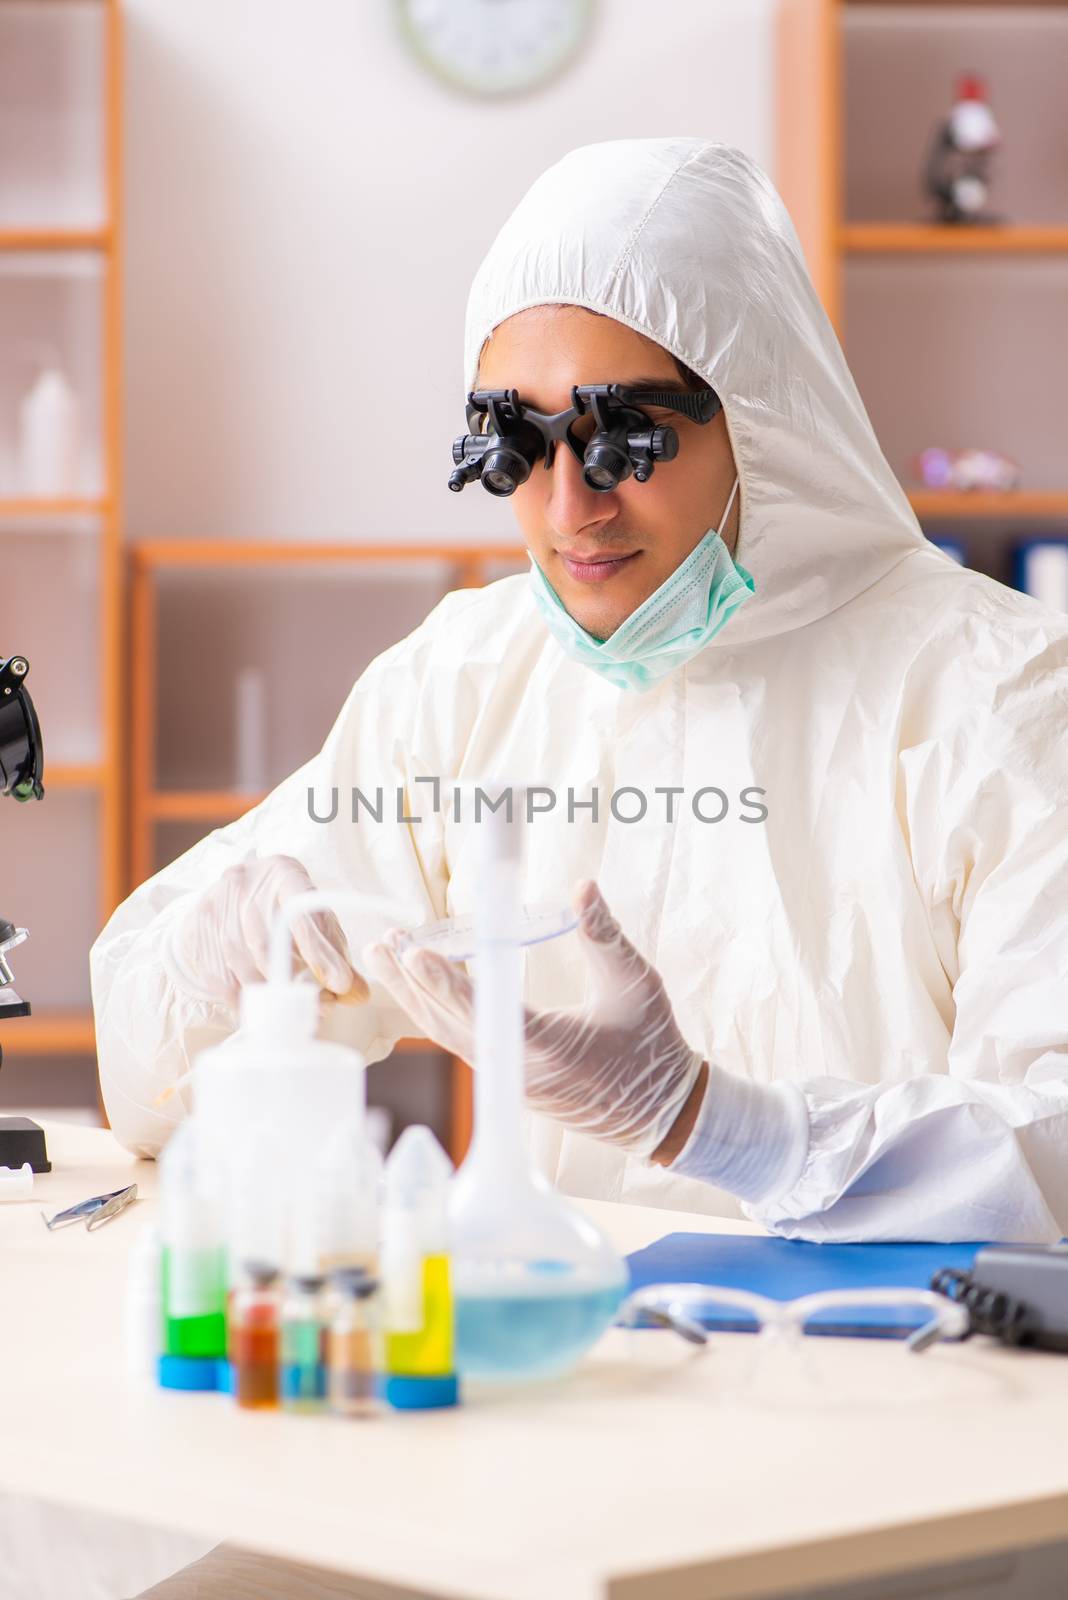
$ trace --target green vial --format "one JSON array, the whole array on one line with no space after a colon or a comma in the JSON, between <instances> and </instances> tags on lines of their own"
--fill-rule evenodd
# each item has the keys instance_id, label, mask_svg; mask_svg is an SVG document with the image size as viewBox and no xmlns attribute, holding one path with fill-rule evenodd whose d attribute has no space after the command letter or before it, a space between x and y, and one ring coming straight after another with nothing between
<instances>
[{"instance_id":1,"label":"green vial","mask_svg":"<svg viewBox=\"0 0 1068 1600\"><path fill-rule=\"evenodd\" d=\"M167 1355L218 1359L226 1354L225 1280L224 1257L216 1207L206 1188L200 1162L196 1130L189 1117L174 1131L161 1159L161 1296L163 1319L163 1349Z\"/></svg>"}]
</instances>

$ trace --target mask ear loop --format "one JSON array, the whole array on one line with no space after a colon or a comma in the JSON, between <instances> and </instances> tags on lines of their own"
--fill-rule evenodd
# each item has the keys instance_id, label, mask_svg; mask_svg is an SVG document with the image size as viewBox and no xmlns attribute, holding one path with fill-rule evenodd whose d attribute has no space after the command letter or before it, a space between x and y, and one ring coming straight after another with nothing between
<instances>
[{"instance_id":1,"label":"mask ear loop","mask_svg":"<svg viewBox=\"0 0 1068 1600\"><path fill-rule=\"evenodd\" d=\"M729 498L717 529L717 536L722 538L736 497L740 487L740 475L736 469L735 478Z\"/></svg>"},{"instance_id":2,"label":"mask ear loop","mask_svg":"<svg viewBox=\"0 0 1068 1600\"><path fill-rule=\"evenodd\" d=\"M719 408L722 412L735 470L736 482L735 489L739 502L739 516L737 534L732 559L736 557L742 541L743 530L747 519L746 500L747 490L743 493L742 478L742 458L739 452L732 427L730 414L726 406L721 403ZM725 527L730 507L725 514L722 527Z\"/></svg>"}]
</instances>

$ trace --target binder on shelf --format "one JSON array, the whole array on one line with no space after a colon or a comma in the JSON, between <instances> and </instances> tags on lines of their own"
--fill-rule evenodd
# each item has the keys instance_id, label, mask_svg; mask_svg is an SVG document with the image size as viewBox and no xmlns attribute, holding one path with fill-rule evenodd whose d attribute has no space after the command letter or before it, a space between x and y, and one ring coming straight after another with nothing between
<instances>
[{"instance_id":1,"label":"binder on shelf","mask_svg":"<svg viewBox=\"0 0 1068 1600\"><path fill-rule=\"evenodd\" d=\"M1068 539L1049 537L1024 541L1017 546L1015 554L1015 586L1052 609L1068 612Z\"/></svg>"},{"instance_id":2,"label":"binder on shelf","mask_svg":"<svg viewBox=\"0 0 1068 1600\"><path fill-rule=\"evenodd\" d=\"M965 545L960 541L953 539L943 539L935 538L929 540L934 546L962 566L967 565Z\"/></svg>"}]
</instances>

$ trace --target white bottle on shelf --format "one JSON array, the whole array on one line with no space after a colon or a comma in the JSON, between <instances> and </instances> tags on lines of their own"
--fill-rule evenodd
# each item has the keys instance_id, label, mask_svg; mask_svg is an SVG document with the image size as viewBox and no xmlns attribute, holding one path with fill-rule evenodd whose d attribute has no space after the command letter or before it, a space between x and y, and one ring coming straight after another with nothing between
<instances>
[{"instance_id":1,"label":"white bottle on shelf","mask_svg":"<svg viewBox=\"0 0 1068 1600\"><path fill-rule=\"evenodd\" d=\"M77 396L56 361L50 357L19 404L17 465L20 494L32 498L65 498L78 493L81 442L80 433L80 409Z\"/></svg>"},{"instance_id":2,"label":"white bottle on shelf","mask_svg":"<svg viewBox=\"0 0 1068 1600\"><path fill-rule=\"evenodd\" d=\"M240 670L235 681L234 713L235 729L235 788L241 793L260 793L269 787L267 773L267 690L265 674L258 667L250 666Z\"/></svg>"}]
</instances>

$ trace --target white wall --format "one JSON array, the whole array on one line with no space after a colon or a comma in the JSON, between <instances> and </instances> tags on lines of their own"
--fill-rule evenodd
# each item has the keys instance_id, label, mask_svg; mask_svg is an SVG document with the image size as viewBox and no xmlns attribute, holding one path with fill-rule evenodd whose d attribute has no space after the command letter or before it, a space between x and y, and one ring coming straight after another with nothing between
<instances>
[{"instance_id":1,"label":"white wall","mask_svg":"<svg viewBox=\"0 0 1068 1600\"><path fill-rule=\"evenodd\" d=\"M581 60L545 90L500 104L471 99L440 85L409 55L396 26L392 0L125 0L127 39L126 471L128 532L135 538L174 536L300 539L512 539L511 513L474 488L457 497L446 490L450 443L463 426L462 324L469 278L507 212L538 173L572 146L604 138L690 133L737 143L770 168L773 157L773 0L600 0L598 24ZM415 383L426 400L400 435L400 394ZM410 449L381 448L394 428Z\"/></svg>"}]
</instances>

